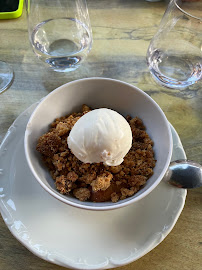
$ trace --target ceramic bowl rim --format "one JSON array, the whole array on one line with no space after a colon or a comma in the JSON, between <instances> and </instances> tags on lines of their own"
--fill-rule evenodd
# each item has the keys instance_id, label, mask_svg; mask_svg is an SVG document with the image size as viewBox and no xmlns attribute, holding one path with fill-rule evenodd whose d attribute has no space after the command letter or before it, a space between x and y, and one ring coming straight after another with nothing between
<instances>
[{"instance_id":1,"label":"ceramic bowl rim","mask_svg":"<svg viewBox=\"0 0 202 270\"><path fill-rule=\"evenodd\" d=\"M25 156L30 169L35 178L42 187L51 195L55 198L62 202L75 207L88 210L101 211L116 209L123 207L140 200L149 194L161 181L167 170L171 160L173 143L172 142L172 135L169 123L164 113L158 104L146 93L142 90L135 86L125 82L118 80L109 78L97 77L91 77L89 78L85 78L72 81L62 85L58 87L43 98L39 103L31 115L27 124L25 132L24 141ZM115 203L109 206L98 206L84 205L68 200L68 197L66 198L59 196L56 191L52 191L46 184L42 182L33 165L31 161L29 152L28 143L28 137L29 132L27 127L29 126L36 114L39 107L41 107L45 101L56 93L67 87L78 83L82 81L91 81L94 80L109 81L119 83L128 86L146 97L146 99L149 99L158 110L165 122L169 137L170 142L169 143L169 150L167 155L167 159L164 167L158 177L152 185L148 189L138 196L133 199L133 195L130 200L117 204Z\"/></svg>"}]
</instances>

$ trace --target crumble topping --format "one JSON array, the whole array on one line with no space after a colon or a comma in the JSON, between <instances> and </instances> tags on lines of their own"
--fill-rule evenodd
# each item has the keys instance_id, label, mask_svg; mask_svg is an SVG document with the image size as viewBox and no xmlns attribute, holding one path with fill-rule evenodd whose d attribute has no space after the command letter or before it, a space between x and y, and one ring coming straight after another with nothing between
<instances>
[{"instance_id":1,"label":"crumble topping","mask_svg":"<svg viewBox=\"0 0 202 270\"><path fill-rule=\"evenodd\" d=\"M118 201L134 195L146 182L150 178L153 173L153 169L155 166L155 161L153 149L153 143L146 131L142 120L136 117L127 116L126 119L131 127L133 139L132 147L124 158L124 161L119 166L108 166L101 163L83 163L75 157L68 147L67 142L67 138L72 128L79 118L92 110L86 105L82 105L82 111L58 118L51 124L50 130L39 138L36 148L38 152L40 152L45 163L55 183L57 190L62 194L69 194L83 201L87 200L97 202L111 201L115 203Z\"/></svg>"}]
</instances>

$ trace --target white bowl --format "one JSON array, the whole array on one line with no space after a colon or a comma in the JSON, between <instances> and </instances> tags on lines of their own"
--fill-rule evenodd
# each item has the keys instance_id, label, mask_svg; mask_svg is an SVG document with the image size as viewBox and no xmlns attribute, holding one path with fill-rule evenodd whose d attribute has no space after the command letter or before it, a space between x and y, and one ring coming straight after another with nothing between
<instances>
[{"instance_id":1,"label":"white bowl","mask_svg":"<svg viewBox=\"0 0 202 270\"><path fill-rule=\"evenodd\" d=\"M46 96L39 104L32 114L28 122L25 133L24 142L26 159L33 174L38 182L46 191L57 199L67 204L81 208L95 210L106 210L118 208L134 203L149 194L161 181L170 163L172 152L172 137L169 124L163 112L156 102L148 95L141 90L127 83L107 78L88 78L71 82L61 86ZM109 202L96 203L92 202L83 202L69 195L62 195L56 189L54 181L45 167L42 162L40 154L36 150L36 145L39 137L43 134L48 131L50 124L58 117L80 110L82 104L86 104L93 108L106 107L114 110L125 116L129 114L133 117L138 117L142 119L150 138L154 141L154 145L155 159L157 160L153 175L147 181L144 187L134 195L123 200L118 201L117 203Z\"/></svg>"}]
</instances>

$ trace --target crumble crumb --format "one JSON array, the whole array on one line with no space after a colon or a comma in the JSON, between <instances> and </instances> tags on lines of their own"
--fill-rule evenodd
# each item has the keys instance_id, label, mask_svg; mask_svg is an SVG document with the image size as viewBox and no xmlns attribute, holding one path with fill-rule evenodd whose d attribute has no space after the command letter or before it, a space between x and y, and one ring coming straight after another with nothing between
<instances>
[{"instance_id":1,"label":"crumble crumb","mask_svg":"<svg viewBox=\"0 0 202 270\"><path fill-rule=\"evenodd\" d=\"M121 188L121 198L122 200L133 195L134 195L134 194L136 190L132 188L131 189L125 188Z\"/></svg>"},{"instance_id":2,"label":"crumble crumb","mask_svg":"<svg viewBox=\"0 0 202 270\"><path fill-rule=\"evenodd\" d=\"M110 173L111 171L113 174L117 174L118 173L122 170L122 166L120 165L116 166L110 166L112 167L109 166Z\"/></svg>"},{"instance_id":3,"label":"crumble crumb","mask_svg":"<svg viewBox=\"0 0 202 270\"><path fill-rule=\"evenodd\" d=\"M82 107L82 112L87 112L91 111L90 107L89 107L85 104L83 104Z\"/></svg>"},{"instance_id":4,"label":"crumble crumb","mask_svg":"<svg viewBox=\"0 0 202 270\"><path fill-rule=\"evenodd\" d=\"M67 123L61 122L60 121L57 125L55 130L58 135L58 136L62 136L66 134L70 131L70 127Z\"/></svg>"},{"instance_id":5,"label":"crumble crumb","mask_svg":"<svg viewBox=\"0 0 202 270\"><path fill-rule=\"evenodd\" d=\"M115 203L116 202L119 200L119 195L115 192L114 191L111 195L111 201Z\"/></svg>"},{"instance_id":6,"label":"crumble crumb","mask_svg":"<svg viewBox=\"0 0 202 270\"><path fill-rule=\"evenodd\" d=\"M89 189L85 188L76 188L78 189L74 189L73 192L74 196L80 200L81 201L85 201L89 199L90 197L90 193Z\"/></svg>"},{"instance_id":7,"label":"crumble crumb","mask_svg":"<svg viewBox=\"0 0 202 270\"><path fill-rule=\"evenodd\" d=\"M67 180L74 182L78 179L78 175L74 172L69 172L67 175Z\"/></svg>"},{"instance_id":8,"label":"crumble crumb","mask_svg":"<svg viewBox=\"0 0 202 270\"><path fill-rule=\"evenodd\" d=\"M73 182L66 179L68 178L63 175L61 176L56 177L56 187L60 192L62 194L66 194L70 193L71 190L73 186Z\"/></svg>"},{"instance_id":9,"label":"crumble crumb","mask_svg":"<svg viewBox=\"0 0 202 270\"><path fill-rule=\"evenodd\" d=\"M107 189L110 185L111 179L112 181L113 175L111 173L107 172L106 172L101 175L100 175L95 179L97 180L93 180L91 184L92 188L92 191L95 192L100 191L98 190L103 190L103 191Z\"/></svg>"},{"instance_id":10,"label":"crumble crumb","mask_svg":"<svg viewBox=\"0 0 202 270\"><path fill-rule=\"evenodd\" d=\"M53 154L57 152L61 144L61 139L56 133L52 132L48 132L40 137L37 145L36 150L42 154L49 157L53 156Z\"/></svg>"}]
</instances>

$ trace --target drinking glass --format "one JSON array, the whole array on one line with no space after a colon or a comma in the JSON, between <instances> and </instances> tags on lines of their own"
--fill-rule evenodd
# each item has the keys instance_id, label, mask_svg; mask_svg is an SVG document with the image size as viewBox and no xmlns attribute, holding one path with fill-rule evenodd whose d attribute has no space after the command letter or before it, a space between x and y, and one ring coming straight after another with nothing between
<instances>
[{"instance_id":1,"label":"drinking glass","mask_svg":"<svg viewBox=\"0 0 202 270\"><path fill-rule=\"evenodd\" d=\"M68 72L77 69L86 58L92 46L92 34L89 16L86 1L84 0L26 0L27 15L28 21L28 29L29 37L33 50L40 60L41 60L54 70L60 72Z\"/></svg>"},{"instance_id":2,"label":"drinking glass","mask_svg":"<svg viewBox=\"0 0 202 270\"><path fill-rule=\"evenodd\" d=\"M162 19L157 32L152 39L147 52L147 62L151 73L155 80L159 83L170 88L183 89L199 81L202 77L202 1L194 2L182 2L178 0L171 0Z\"/></svg>"},{"instance_id":3,"label":"drinking glass","mask_svg":"<svg viewBox=\"0 0 202 270\"><path fill-rule=\"evenodd\" d=\"M14 75L13 71L10 66L6 63L2 61L0 61L0 94L2 93L9 88L13 81Z\"/></svg>"}]
</instances>

